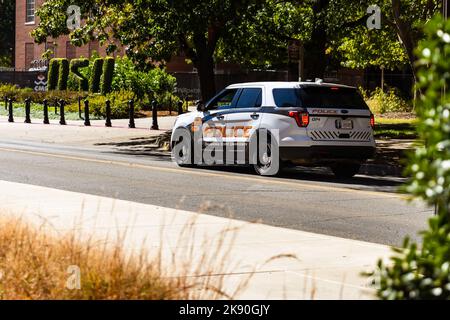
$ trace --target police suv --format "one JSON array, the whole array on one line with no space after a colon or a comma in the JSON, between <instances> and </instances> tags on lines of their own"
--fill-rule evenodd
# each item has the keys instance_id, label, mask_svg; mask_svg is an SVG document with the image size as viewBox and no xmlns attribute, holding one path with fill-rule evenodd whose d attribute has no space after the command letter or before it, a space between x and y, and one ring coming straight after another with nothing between
<instances>
[{"instance_id":1,"label":"police suv","mask_svg":"<svg viewBox=\"0 0 450 320\"><path fill-rule=\"evenodd\" d=\"M360 165L375 154L374 125L374 117L356 88L342 85L325 83L319 80L315 82L265 82L245 83L230 85L206 103L199 102L196 111L178 116L173 129L171 138L172 154L178 164L182 166L192 166L202 164L252 164L257 172L262 175L276 175L284 165L319 166L329 166L336 176L342 178L352 177L359 172ZM239 151L248 155L241 158Z\"/></svg>"}]
</instances>

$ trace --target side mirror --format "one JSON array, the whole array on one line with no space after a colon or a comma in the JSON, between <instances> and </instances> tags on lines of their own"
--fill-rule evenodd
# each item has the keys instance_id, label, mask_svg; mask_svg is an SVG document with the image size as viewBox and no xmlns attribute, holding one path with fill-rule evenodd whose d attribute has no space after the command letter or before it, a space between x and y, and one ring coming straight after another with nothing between
<instances>
[{"instance_id":1,"label":"side mirror","mask_svg":"<svg viewBox=\"0 0 450 320\"><path fill-rule=\"evenodd\" d=\"M206 107L205 109L205 105L204 102L200 100L200 101L197 102L197 111L201 112L205 111Z\"/></svg>"}]
</instances>

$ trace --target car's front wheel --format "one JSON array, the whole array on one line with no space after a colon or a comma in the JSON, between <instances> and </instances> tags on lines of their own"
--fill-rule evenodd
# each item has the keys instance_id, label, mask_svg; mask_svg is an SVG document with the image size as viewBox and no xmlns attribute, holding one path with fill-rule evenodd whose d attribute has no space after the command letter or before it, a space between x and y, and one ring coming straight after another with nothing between
<instances>
[{"instance_id":1,"label":"car's front wheel","mask_svg":"<svg viewBox=\"0 0 450 320\"><path fill-rule=\"evenodd\" d=\"M172 156L175 161L179 166L184 167L190 167L194 166L193 143L191 135L189 131L185 129L177 129L174 135L174 138L172 150Z\"/></svg>"},{"instance_id":2,"label":"car's front wheel","mask_svg":"<svg viewBox=\"0 0 450 320\"><path fill-rule=\"evenodd\" d=\"M359 171L361 166L360 164L346 163L341 163L330 167L336 177L339 178L350 178L357 174Z\"/></svg>"},{"instance_id":3,"label":"car's front wheel","mask_svg":"<svg viewBox=\"0 0 450 320\"><path fill-rule=\"evenodd\" d=\"M260 175L267 176L275 176L279 174L281 170L282 166L279 155L278 145L274 138L273 140L269 133L267 137L267 141L263 150L258 147L257 150L257 155L253 158L257 161L253 165L255 172Z\"/></svg>"}]
</instances>

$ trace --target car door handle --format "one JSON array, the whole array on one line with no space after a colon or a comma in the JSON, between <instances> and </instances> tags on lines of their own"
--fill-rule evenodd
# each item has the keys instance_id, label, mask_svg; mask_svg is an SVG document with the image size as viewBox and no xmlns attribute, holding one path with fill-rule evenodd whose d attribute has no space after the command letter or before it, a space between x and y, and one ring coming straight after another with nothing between
<instances>
[{"instance_id":1,"label":"car door handle","mask_svg":"<svg viewBox=\"0 0 450 320\"><path fill-rule=\"evenodd\" d=\"M217 117L218 120L223 120L224 118L224 116L222 115L218 116Z\"/></svg>"},{"instance_id":2,"label":"car door handle","mask_svg":"<svg viewBox=\"0 0 450 320\"><path fill-rule=\"evenodd\" d=\"M259 118L259 114L255 113L251 115L251 118L255 120Z\"/></svg>"}]
</instances>

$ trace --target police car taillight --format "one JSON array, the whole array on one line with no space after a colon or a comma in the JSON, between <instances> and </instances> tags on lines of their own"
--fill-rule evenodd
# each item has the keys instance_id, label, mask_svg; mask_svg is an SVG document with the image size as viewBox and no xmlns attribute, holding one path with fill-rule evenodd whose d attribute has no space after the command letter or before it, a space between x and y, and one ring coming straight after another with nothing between
<instances>
[{"instance_id":1,"label":"police car taillight","mask_svg":"<svg viewBox=\"0 0 450 320\"><path fill-rule=\"evenodd\" d=\"M375 126L375 118L373 114L371 114L370 117L370 124L373 129Z\"/></svg>"},{"instance_id":2,"label":"police car taillight","mask_svg":"<svg viewBox=\"0 0 450 320\"><path fill-rule=\"evenodd\" d=\"M289 114L289 116L295 119L298 126L301 127L307 127L309 123L309 114L308 112L290 111Z\"/></svg>"}]
</instances>

